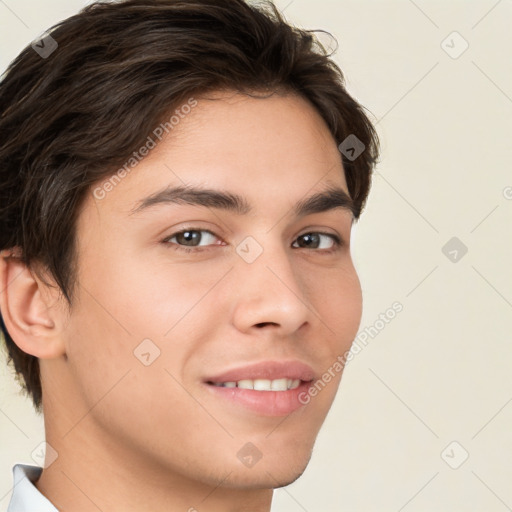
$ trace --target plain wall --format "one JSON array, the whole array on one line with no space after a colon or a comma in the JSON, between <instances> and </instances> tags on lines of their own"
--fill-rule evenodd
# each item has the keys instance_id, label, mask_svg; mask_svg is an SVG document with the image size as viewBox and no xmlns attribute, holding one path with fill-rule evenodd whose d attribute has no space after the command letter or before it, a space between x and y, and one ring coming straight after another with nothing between
<instances>
[{"instance_id":1,"label":"plain wall","mask_svg":"<svg viewBox=\"0 0 512 512\"><path fill-rule=\"evenodd\" d=\"M369 333L368 342L346 367L338 397L319 436L309 468L295 484L275 492L273 512L406 511L472 511L501 512L512 508L512 338L512 138L512 3L503 1L309 0L277 1L289 20L306 28L329 30L340 42L335 58L346 75L348 88L374 116L382 142L382 159L377 168L367 208L353 232L353 255L363 287L364 309L360 332ZM34 463L30 454L44 438L43 426L2 361L0 368L0 511L6 510L12 486L11 466L17 462ZM26 46L53 23L78 11L86 2L75 0L0 0L0 71ZM383 327L377 320L397 301L404 309Z\"/></svg>"}]
</instances>

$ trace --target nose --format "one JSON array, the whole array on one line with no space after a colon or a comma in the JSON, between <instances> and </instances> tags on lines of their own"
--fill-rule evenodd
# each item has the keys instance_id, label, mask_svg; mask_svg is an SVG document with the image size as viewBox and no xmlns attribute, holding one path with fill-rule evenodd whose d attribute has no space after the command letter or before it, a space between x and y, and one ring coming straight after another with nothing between
<instances>
[{"instance_id":1,"label":"nose","mask_svg":"<svg viewBox=\"0 0 512 512\"><path fill-rule=\"evenodd\" d=\"M233 323L238 330L245 333L257 332L263 329L275 331L274 335L281 336L290 335L299 330L309 322L314 314L312 307L307 301L305 290L297 270L293 265L290 256L282 246L271 248L267 246L257 260L251 263L241 260L237 262L235 279L237 284L236 303L233 312Z\"/></svg>"}]
</instances>

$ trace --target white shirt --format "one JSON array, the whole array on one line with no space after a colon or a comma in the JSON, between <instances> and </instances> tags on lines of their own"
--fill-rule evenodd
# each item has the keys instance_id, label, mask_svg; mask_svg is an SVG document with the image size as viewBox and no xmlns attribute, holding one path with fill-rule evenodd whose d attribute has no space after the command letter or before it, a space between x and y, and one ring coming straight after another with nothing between
<instances>
[{"instance_id":1,"label":"white shirt","mask_svg":"<svg viewBox=\"0 0 512 512\"><path fill-rule=\"evenodd\" d=\"M21 464L17 464L13 466L14 486L10 502L8 507L7 512L58 512L58 510L34 485L41 475L43 468L36 466Z\"/></svg>"}]
</instances>

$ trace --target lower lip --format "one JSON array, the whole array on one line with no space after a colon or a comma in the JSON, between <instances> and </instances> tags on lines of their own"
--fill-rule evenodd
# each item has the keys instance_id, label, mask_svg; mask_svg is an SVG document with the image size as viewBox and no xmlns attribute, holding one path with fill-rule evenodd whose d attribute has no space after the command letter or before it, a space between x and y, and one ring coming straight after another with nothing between
<instances>
[{"instance_id":1,"label":"lower lip","mask_svg":"<svg viewBox=\"0 0 512 512\"><path fill-rule=\"evenodd\" d=\"M260 415L267 416L285 416L306 405L299 401L299 396L305 396L310 386L310 382L302 382L297 388L284 391L262 391L238 388L228 388L209 384L205 384L215 395L231 401Z\"/></svg>"}]
</instances>

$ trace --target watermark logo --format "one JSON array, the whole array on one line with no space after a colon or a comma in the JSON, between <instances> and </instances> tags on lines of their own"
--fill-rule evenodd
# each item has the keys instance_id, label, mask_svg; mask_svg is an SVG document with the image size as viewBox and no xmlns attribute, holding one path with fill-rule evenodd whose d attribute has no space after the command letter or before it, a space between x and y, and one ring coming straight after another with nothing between
<instances>
[{"instance_id":1,"label":"watermark logo","mask_svg":"<svg viewBox=\"0 0 512 512\"><path fill-rule=\"evenodd\" d=\"M57 41L47 32L44 32L38 39L34 40L31 44L32 48L44 59L46 59L57 49L58 45Z\"/></svg>"},{"instance_id":2,"label":"watermark logo","mask_svg":"<svg viewBox=\"0 0 512 512\"><path fill-rule=\"evenodd\" d=\"M50 444L43 440L31 453L31 457L34 462L45 469L49 467L58 457L58 453Z\"/></svg>"},{"instance_id":3,"label":"watermark logo","mask_svg":"<svg viewBox=\"0 0 512 512\"><path fill-rule=\"evenodd\" d=\"M357 159L361 155L365 149L364 143L354 134L351 134L346 137L338 147L339 150L348 160L353 161Z\"/></svg>"},{"instance_id":4,"label":"watermark logo","mask_svg":"<svg viewBox=\"0 0 512 512\"><path fill-rule=\"evenodd\" d=\"M237 453L237 457L246 467L251 468L255 466L263 456L260 450L252 443L248 441Z\"/></svg>"},{"instance_id":5,"label":"watermark logo","mask_svg":"<svg viewBox=\"0 0 512 512\"><path fill-rule=\"evenodd\" d=\"M441 457L446 463L450 467L455 470L459 468L469 458L469 454L465 448L461 444L456 441L452 441L441 453Z\"/></svg>"},{"instance_id":6,"label":"watermark logo","mask_svg":"<svg viewBox=\"0 0 512 512\"><path fill-rule=\"evenodd\" d=\"M152 340L148 339L144 339L133 351L135 357L145 366L149 366L160 356L161 352L159 348Z\"/></svg>"},{"instance_id":7,"label":"watermark logo","mask_svg":"<svg viewBox=\"0 0 512 512\"><path fill-rule=\"evenodd\" d=\"M469 45L467 41L461 34L456 31L452 31L441 43L441 48L453 59L457 59L468 49Z\"/></svg>"},{"instance_id":8,"label":"watermark logo","mask_svg":"<svg viewBox=\"0 0 512 512\"><path fill-rule=\"evenodd\" d=\"M460 239L456 237L452 237L442 248L442 253L453 263L457 263L468 253L468 248Z\"/></svg>"},{"instance_id":9,"label":"watermark logo","mask_svg":"<svg viewBox=\"0 0 512 512\"><path fill-rule=\"evenodd\" d=\"M263 249L261 245L252 237L248 236L236 247L236 251L239 256L247 263L252 263L263 253Z\"/></svg>"}]
</instances>

